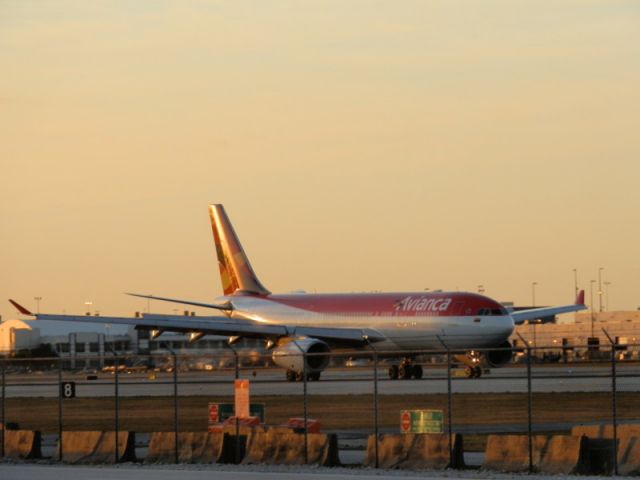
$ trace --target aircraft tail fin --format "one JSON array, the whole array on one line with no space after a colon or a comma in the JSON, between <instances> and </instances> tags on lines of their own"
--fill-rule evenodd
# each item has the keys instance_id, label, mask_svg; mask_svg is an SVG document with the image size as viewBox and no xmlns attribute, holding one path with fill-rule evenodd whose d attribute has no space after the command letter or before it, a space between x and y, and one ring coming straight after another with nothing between
<instances>
[{"instance_id":1,"label":"aircraft tail fin","mask_svg":"<svg viewBox=\"0 0 640 480\"><path fill-rule=\"evenodd\" d=\"M231 295L237 293L244 293L262 295L269 295L270 293L261 283L254 272L222 205L216 204L209 206L209 210L215 244L223 289L224 295Z\"/></svg>"}]
</instances>

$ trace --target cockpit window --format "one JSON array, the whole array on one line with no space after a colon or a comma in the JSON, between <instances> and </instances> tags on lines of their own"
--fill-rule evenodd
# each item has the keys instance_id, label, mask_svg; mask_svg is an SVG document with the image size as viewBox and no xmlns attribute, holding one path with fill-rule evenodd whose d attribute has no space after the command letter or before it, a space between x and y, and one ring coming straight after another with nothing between
<instances>
[{"instance_id":1,"label":"cockpit window","mask_svg":"<svg viewBox=\"0 0 640 480\"><path fill-rule=\"evenodd\" d=\"M506 314L506 311L502 309L498 308L493 309L487 308L480 308L477 313L478 316L501 316Z\"/></svg>"}]
</instances>

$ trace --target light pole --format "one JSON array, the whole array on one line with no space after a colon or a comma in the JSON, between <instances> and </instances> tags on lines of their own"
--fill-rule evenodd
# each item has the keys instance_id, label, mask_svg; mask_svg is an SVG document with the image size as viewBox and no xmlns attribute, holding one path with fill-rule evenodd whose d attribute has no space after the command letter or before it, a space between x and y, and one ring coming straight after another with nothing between
<instances>
[{"instance_id":1,"label":"light pole","mask_svg":"<svg viewBox=\"0 0 640 480\"><path fill-rule=\"evenodd\" d=\"M537 345L536 330L536 325L538 321L538 319L533 319L533 341L534 355L535 357L537 353L535 349ZM533 282L531 283L532 293L532 307L535 307L535 288L538 284L537 282Z\"/></svg>"},{"instance_id":2,"label":"light pole","mask_svg":"<svg viewBox=\"0 0 640 480\"><path fill-rule=\"evenodd\" d=\"M577 298L578 292L578 284L577 273L577 269L575 268L573 269L574 277L574 289L575 295Z\"/></svg>"},{"instance_id":3,"label":"light pole","mask_svg":"<svg viewBox=\"0 0 640 480\"><path fill-rule=\"evenodd\" d=\"M602 294L603 296L602 285L602 271L605 269L601 266L598 270L598 285L599 305L599 312L603 312Z\"/></svg>"},{"instance_id":4,"label":"light pole","mask_svg":"<svg viewBox=\"0 0 640 480\"><path fill-rule=\"evenodd\" d=\"M607 281L604 282L605 288L605 307L606 311L609 311L609 287L611 284L611 282Z\"/></svg>"},{"instance_id":5,"label":"light pole","mask_svg":"<svg viewBox=\"0 0 640 480\"><path fill-rule=\"evenodd\" d=\"M477 288L478 293L483 294L485 292L484 285L478 285Z\"/></svg>"},{"instance_id":6,"label":"light pole","mask_svg":"<svg viewBox=\"0 0 640 480\"><path fill-rule=\"evenodd\" d=\"M40 312L40 301L41 301L43 297L39 296L37 296L33 298L35 299L37 306L37 310L36 308L38 315Z\"/></svg>"},{"instance_id":7,"label":"light pole","mask_svg":"<svg viewBox=\"0 0 640 480\"><path fill-rule=\"evenodd\" d=\"M84 304L86 307L86 315L91 315L91 307L93 304L93 302L91 301L85 301Z\"/></svg>"},{"instance_id":8,"label":"light pole","mask_svg":"<svg viewBox=\"0 0 640 480\"><path fill-rule=\"evenodd\" d=\"M540 324L540 320L538 319L534 319L533 322L533 347L534 351L533 353L537 358L536 345L537 347L537 342L536 327L539 322Z\"/></svg>"},{"instance_id":9,"label":"light pole","mask_svg":"<svg viewBox=\"0 0 640 480\"><path fill-rule=\"evenodd\" d=\"M590 302L591 322L591 337L595 336L594 335L594 319L593 298L593 286L596 281L597 280L590 280Z\"/></svg>"}]
</instances>

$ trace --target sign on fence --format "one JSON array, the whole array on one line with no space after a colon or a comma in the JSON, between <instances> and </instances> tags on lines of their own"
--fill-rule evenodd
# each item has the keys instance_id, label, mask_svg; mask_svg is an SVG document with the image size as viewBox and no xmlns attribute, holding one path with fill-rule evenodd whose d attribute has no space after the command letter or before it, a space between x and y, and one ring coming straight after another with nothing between
<instances>
[{"instance_id":1,"label":"sign on fence","mask_svg":"<svg viewBox=\"0 0 640 480\"><path fill-rule=\"evenodd\" d=\"M234 405L230 403L208 403L209 413L209 425L222 423L229 418L234 415ZM266 414L265 413L265 403L252 403L250 406L249 417L258 417L262 423L265 423Z\"/></svg>"},{"instance_id":2,"label":"sign on fence","mask_svg":"<svg viewBox=\"0 0 640 480\"><path fill-rule=\"evenodd\" d=\"M64 398L74 398L76 395L76 387L75 382L61 382L60 385L60 395Z\"/></svg>"},{"instance_id":3,"label":"sign on fence","mask_svg":"<svg viewBox=\"0 0 640 480\"><path fill-rule=\"evenodd\" d=\"M246 418L250 416L250 411L249 404L250 406L249 393L249 380L243 379L235 379L235 415L239 418Z\"/></svg>"},{"instance_id":4,"label":"sign on fence","mask_svg":"<svg viewBox=\"0 0 640 480\"><path fill-rule=\"evenodd\" d=\"M400 429L401 433L443 433L443 410L402 410L400 414Z\"/></svg>"}]
</instances>

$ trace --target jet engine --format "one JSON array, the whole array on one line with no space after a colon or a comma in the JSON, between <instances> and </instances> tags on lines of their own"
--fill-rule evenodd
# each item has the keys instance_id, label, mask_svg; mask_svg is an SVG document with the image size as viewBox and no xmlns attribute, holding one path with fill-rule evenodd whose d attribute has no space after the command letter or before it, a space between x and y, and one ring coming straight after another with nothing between
<instances>
[{"instance_id":1,"label":"jet engine","mask_svg":"<svg viewBox=\"0 0 640 480\"><path fill-rule=\"evenodd\" d=\"M301 380L305 371L310 379L319 379L321 373L328 365L330 360L328 354L330 351L328 344L323 341L314 338L306 337L286 337L279 340L276 347L273 349L272 358L275 364L279 366L287 369L287 378L290 380ZM306 366L304 363L306 359Z\"/></svg>"},{"instance_id":2,"label":"jet engine","mask_svg":"<svg viewBox=\"0 0 640 480\"><path fill-rule=\"evenodd\" d=\"M513 355L512 346L509 341L505 341L498 349L486 352L485 356L485 360L489 367L499 367L504 365L510 362Z\"/></svg>"}]
</instances>

